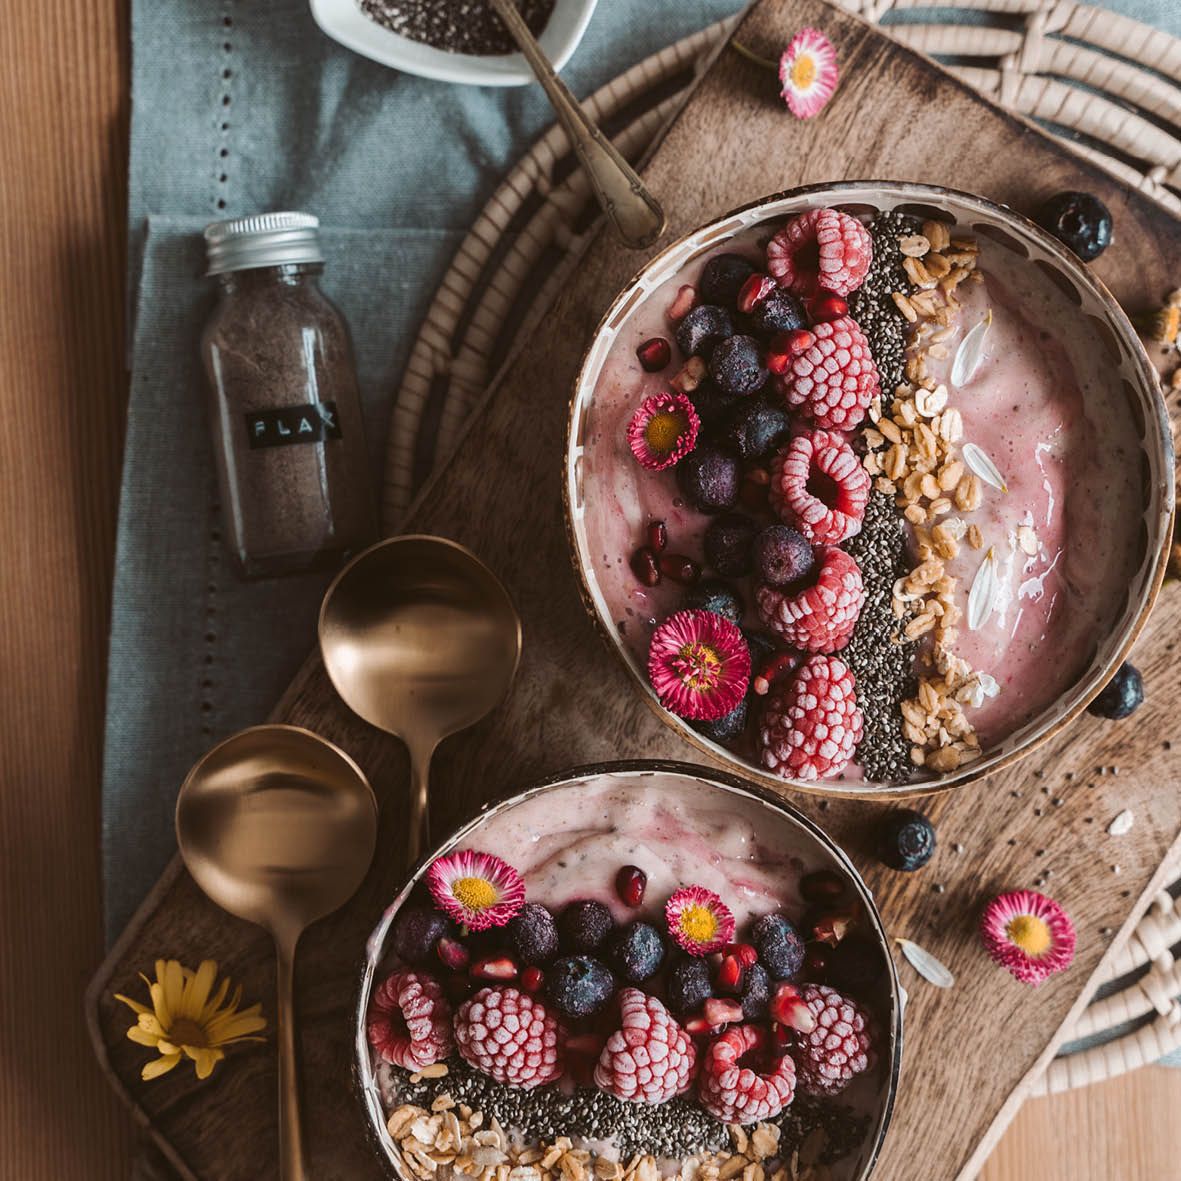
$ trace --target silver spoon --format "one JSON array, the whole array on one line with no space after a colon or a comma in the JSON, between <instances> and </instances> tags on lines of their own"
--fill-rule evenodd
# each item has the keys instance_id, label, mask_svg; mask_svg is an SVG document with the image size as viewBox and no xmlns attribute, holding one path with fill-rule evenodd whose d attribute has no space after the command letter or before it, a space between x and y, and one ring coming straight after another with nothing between
<instances>
[{"instance_id":1,"label":"silver spoon","mask_svg":"<svg viewBox=\"0 0 1181 1181\"><path fill-rule=\"evenodd\" d=\"M626 246L635 249L648 247L659 238L667 225L664 211L625 159L587 116L576 99L557 74L512 0L487 0L502 20L545 91L594 190L597 200Z\"/></svg>"}]
</instances>

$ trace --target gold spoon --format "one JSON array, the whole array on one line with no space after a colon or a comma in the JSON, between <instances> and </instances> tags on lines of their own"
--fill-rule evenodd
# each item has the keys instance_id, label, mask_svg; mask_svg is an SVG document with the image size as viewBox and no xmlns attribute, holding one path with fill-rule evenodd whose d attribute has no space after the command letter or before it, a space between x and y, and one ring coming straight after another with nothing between
<instances>
[{"instance_id":1,"label":"gold spoon","mask_svg":"<svg viewBox=\"0 0 1181 1181\"><path fill-rule=\"evenodd\" d=\"M666 218L662 208L624 158L588 117L577 100L558 76L512 0L488 0L506 26L548 97L593 188L598 201L627 247L641 249L651 245L665 229Z\"/></svg>"},{"instance_id":2,"label":"gold spoon","mask_svg":"<svg viewBox=\"0 0 1181 1181\"><path fill-rule=\"evenodd\" d=\"M521 623L503 584L468 549L443 538L411 534L380 543L357 556L337 577L325 595L319 618L319 645L329 677L347 706L374 726L402 739L409 751L412 783L408 840L410 865L418 861L428 840L428 770L439 741L478 722L500 702L512 683L521 651Z\"/></svg>"},{"instance_id":3,"label":"gold spoon","mask_svg":"<svg viewBox=\"0 0 1181 1181\"><path fill-rule=\"evenodd\" d=\"M190 874L212 901L230 913L267 929L274 939L277 956L280 1128L280 1175L283 1181L304 1181L306 1175L300 1122L293 982L295 950L301 934L309 925L339 908L356 892L373 858L377 832L377 802L365 775L345 752L309 731L286 725L264 725L242 731L213 748L191 770L180 791L175 817L179 849Z\"/></svg>"}]
</instances>

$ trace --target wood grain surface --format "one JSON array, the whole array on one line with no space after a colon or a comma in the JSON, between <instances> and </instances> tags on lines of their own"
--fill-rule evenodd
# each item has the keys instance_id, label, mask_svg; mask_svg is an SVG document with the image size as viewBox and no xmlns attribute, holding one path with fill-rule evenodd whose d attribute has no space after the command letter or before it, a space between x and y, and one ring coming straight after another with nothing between
<instances>
[{"instance_id":1,"label":"wood grain surface","mask_svg":"<svg viewBox=\"0 0 1181 1181\"><path fill-rule=\"evenodd\" d=\"M1181 799L1160 787L1176 774L1178 757L1164 748L1171 690L1180 683L1170 637L1181 603L1170 596L1144 637L1139 655L1153 690L1134 733L1086 718L1029 764L929 806L942 836L941 852L922 876L893 875L876 866L866 847L877 813L873 806L796 799L847 846L865 869L892 929L929 945L961 978L956 989L940 993L912 979L902 1088L878 1177L908 1180L921 1153L925 1176L949 1178L974 1172L1020 1104L1022 1084L1044 1064L1065 1021L1084 1004L1084 991L1115 931L1125 926L1181 828ZM479 551L510 585L525 620L525 653L518 684L506 708L440 751L434 770L437 827L444 830L489 797L563 765L627 756L685 756L685 749L638 700L582 613L568 559L558 491L566 399L583 347L604 306L640 261L602 239L591 250L550 318L511 364L496 397L474 419L458 456L419 504L411 526L453 535ZM921 179L971 189L1021 208L1060 188L1082 186L1100 193L1114 210L1121 242L1098 269L1127 304L1143 304L1171 283L1163 258L1181 255L1181 224L1070 157L1029 126L1002 115L939 71L817 0L763 0L739 34L759 50L776 46L791 23L821 23L841 47L846 80L823 119L805 124L786 119L763 73L733 53L723 54L653 158L646 177L665 201L672 236L760 192L844 175ZM93 992L96 1043L108 1067L183 1170L202 1179L274 1176L274 1059L270 1047L245 1050L212 1086L195 1086L181 1071L145 1089L136 1081L143 1052L122 1037L127 1020L108 995L157 954L215 955L259 998L273 995L273 971L266 937L217 913L175 867L116 948ZM313 1173L321 1177L377 1178L347 1078L357 950L401 875L404 760L400 746L346 714L312 658L275 713L340 741L367 769L385 802L377 862L353 904L309 933L303 948L299 992L309 1102L306 1121ZM987 894L1031 881L1046 868L1080 928L1080 951L1075 969L1032 995L986 964L973 935L974 917ZM1130 801L1137 824L1115 853L1103 845L1106 820Z\"/></svg>"},{"instance_id":2,"label":"wood grain surface","mask_svg":"<svg viewBox=\"0 0 1181 1181\"><path fill-rule=\"evenodd\" d=\"M132 1128L93 1062L83 1027L81 989L101 954L99 842L99 759L111 560L125 392L122 364L123 242L128 63L126 0L46 0L40 5L7 5L0 47L0 105L7 149L0 195L0 234L9 292L0 329L0 397L8 429L0 434L0 518L7 547L0 578L5 607L0 634L0 909L0 1177L34 1181L126 1179L131 1168ZM1156 1068L1074 1093L1027 1103L984 1173L986 1181L1075 1181L1080 1178L1160 1181L1175 1176L1181 1155L1181 1073ZM562 762L569 708L532 734L545 748L534 762L549 769ZM578 651L596 658L568 666L581 673L603 668L586 623L576 621ZM436 777L439 794L481 791L454 778L455 761ZM489 776L489 791L514 783L517 770L512 759ZM309 1100L340 1082L309 1070ZM210 949L236 958L246 954L233 932ZM175 932L142 952L149 958L183 944ZM273 1073L259 1081L253 1103L267 1110ZM330 986L313 998L331 1010L345 1004ZM440 824L465 812L464 800L445 801ZM274 1128L250 1115L241 1130L260 1135ZM243 1062L221 1069L211 1087L222 1089ZM1171 687L1152 667L1148 685L1155 696ZM256 969L249 984L263 997L270 980ZM474 544L503 570L503 562L479 536ZM535 557L566 564L550 543ZM303 1015L323 1025L325 1009L306 1006ZM401 789L391 779L380 785L388 801ZM772 189L793 179L789 172L758 188ZM543 668L561 662L561 650L541 658Z\"/></svg>"}]
</instances>

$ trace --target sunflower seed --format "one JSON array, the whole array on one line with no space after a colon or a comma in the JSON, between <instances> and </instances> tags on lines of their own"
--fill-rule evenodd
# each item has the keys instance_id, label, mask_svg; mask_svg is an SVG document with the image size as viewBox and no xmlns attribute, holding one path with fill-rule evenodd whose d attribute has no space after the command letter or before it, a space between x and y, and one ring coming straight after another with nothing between
<instances>
[{"instance_id":1,"label":"sunflower seed","mask_svg":"<svg viewBox=\"0 0 1181 1181\"><path fill-rule=\"evenodd\" d=\"M993 319L991 308L984 317L967 333L961 342L952 365L950 376L951 383L960 389L969 383L977 371L984 357L984 344Z\"/></svg>"},{"instance_id":2,"label":"sunflower seed","mask_svg":"<svg viewBox=\"0 0 1181 1181\"><path fill-rule=\"evenodd\" d=\"M1007 484L1003 476L992 460L984 450L975 444L971 443L965 443L962 449L963 460L971 471L987 484L1007 494Z\"/></svg>"},{"instance_id":3,"label":"sunflower seed","mask_svg":"<svg viewBox=\"0 0 1181 1181\"><path fill-rule=\"evenodd\" d=\"M980 565L970 590L968 604L968 622L969 630L976 631L985 623L995 608L1000 588L999 580L997 576L994 549L990 547Z\"/></svg>"},{"instance_id":4,"label":"sunflower seed","mask_svg":"<svg viewBox=\"0 0 1181 1181\"><path fill-rule=\"evenodd\" d=\"M1129 809L1125 809L1114 817L1108 827L1107 832L1112 835L1116 836L1120 836L1124 835L1130 831L1133 825L1134 815Z\"/></svg>"},{"instance_id":5,"label":"sunflower seed","mask_svg":"<svg viewBox=\"0 0 1181 1181\"><path fill-rule=\"evenodd\" d=\"M955 982L953 974L933 955L909 939L896 938L896 942L907 960L924 979L939 988L951 988Z\"/></svg>"}]
</instances>

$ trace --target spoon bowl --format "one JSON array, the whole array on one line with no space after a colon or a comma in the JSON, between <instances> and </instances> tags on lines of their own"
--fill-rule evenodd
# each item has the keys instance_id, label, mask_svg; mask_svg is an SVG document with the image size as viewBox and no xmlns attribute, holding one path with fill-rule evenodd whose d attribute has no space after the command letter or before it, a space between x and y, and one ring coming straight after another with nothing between
<instances>
[{"instance_id":1,"label":"spoon bowl","mask_svg":"<svg viewBox=\"0 0 1181 1181\"><path fill-rule=\"evenodd\" d=\"M477 723L497 705L510 688L520 658L521 623L509 595L497 577L465 547L443 538L410 534L382 542L359 555L338 575L325 596L319 619L319 641L327 673L345 704L369 723L404 740L410 754L414 786L411 800L410 858L415 861L426 841L427 767L439 740Z\"/></svg>"},{"instance_id":2,"label":"spoon bowl","mask_svg":"<svg viewBox=\"0 0 1181 1181\"><path fill-rule=\"evenodd\" d=\"M293 998L294 954L299 938L308 925L340 908L355 892L372 862L377 836L377 803L364 773L342 750L306 730L286 725L265 725L242 731L213 748L192 768L180 791L176 814L177 839L183 860L198 886L223 910L267 929L275 940L278 964L280 1079L280 1173L284 1181L301 1181L305 1177L298 1105L298 1076Z\"/></svg>"}]
</instances>

